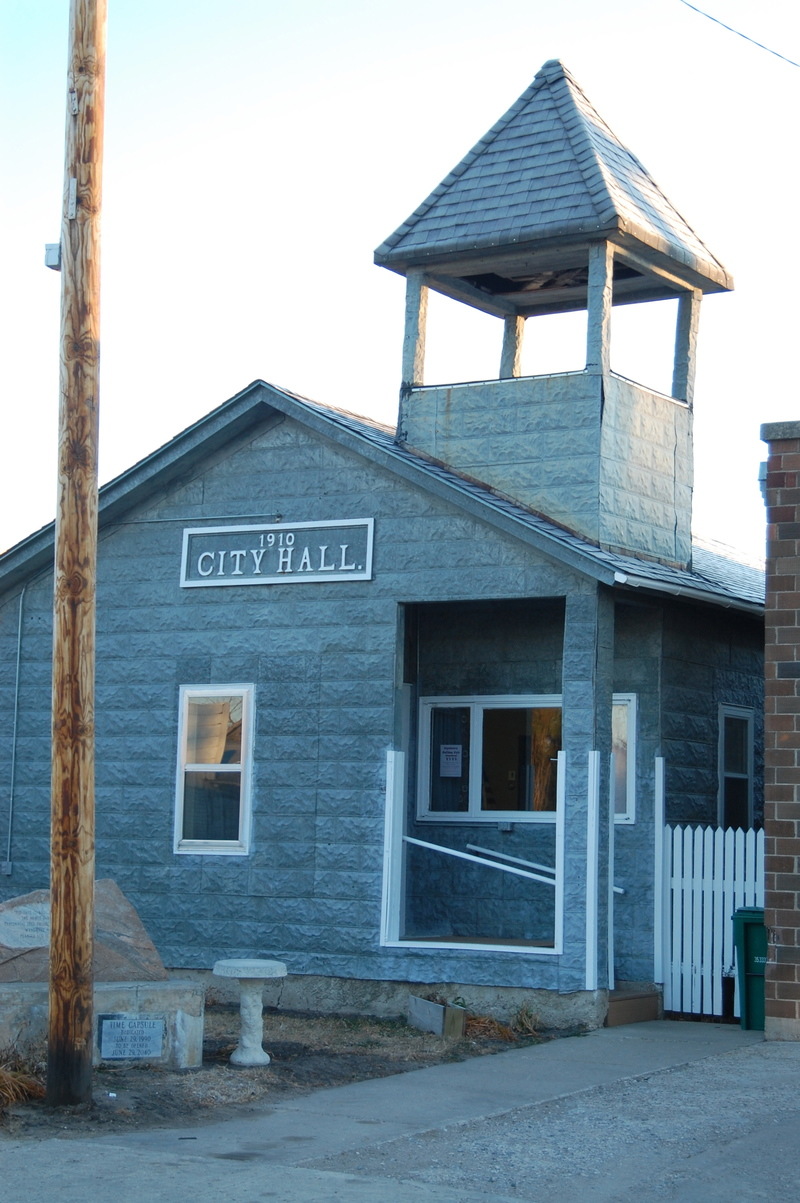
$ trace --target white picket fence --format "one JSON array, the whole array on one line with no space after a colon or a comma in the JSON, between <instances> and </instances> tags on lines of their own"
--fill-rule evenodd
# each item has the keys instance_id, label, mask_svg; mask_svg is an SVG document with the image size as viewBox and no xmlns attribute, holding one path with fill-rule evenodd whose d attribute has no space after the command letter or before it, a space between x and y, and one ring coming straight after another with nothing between
<instances>
[{"instance_id":1,"label":"white picket fence","mask_svg":"<svg viewBox=\"0 0 800 1203\"><path fill-rule=\"evenodd\" d=\"M664 1011L719 1016L723 1014L723 979L736 973L732 915L739 906L764 906L764 831L665 825L663 845L663 896L662 903ZM734 997L734 1015L739 1016L738 985Z\"/></svg>"}]
</instances>

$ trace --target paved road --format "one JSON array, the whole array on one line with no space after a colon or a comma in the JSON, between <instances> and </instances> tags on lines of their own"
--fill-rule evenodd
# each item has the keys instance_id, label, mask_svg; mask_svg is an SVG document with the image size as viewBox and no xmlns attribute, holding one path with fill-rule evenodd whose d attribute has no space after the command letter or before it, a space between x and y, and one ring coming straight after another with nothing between
<instances>
[{"instance_id":1,"label":"paved road","mask_svg":"<svg viewBox=\"0 0 800 1203\"><path fill-rule=\"evenodd\" d=\"M642 1024L325 1091L262 1108L247 1117L197 1128L126 1133L90 1138L0 1140L0 1197L8 1203L218 1203L253 1203L263 1200L298 1203L509 1203L513 1200L574 1203L723 1203L795 1203L800 1197L800 1044L763 1043L759 1035L716 1025L665 1022Z\"/></svg>"}]
</instances>

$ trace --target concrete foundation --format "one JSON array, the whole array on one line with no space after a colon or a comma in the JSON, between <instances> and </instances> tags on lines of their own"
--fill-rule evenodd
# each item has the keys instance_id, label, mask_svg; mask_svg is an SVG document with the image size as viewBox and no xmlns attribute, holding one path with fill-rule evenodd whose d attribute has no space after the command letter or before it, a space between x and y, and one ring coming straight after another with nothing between
<instances>
[{"instance_id":1,"label":"concrete foundation","mask_svg":"<svg viewBox=\"0 0 800 1203\"><path fill-rule=\"evenodd\" d=\"M564 1029L579 1026L593 1029L603 1025L608 1005L608 991L561 993L555 991L483 986L454 982L383 981L306 975L290 975L283 979L265 983L263 998L265 1006L281 1007L288 1010L308 1010L340 1014L367 1014L390 1019L407 1015L409 995L439 995L449 1000L462 999L467 1010L509 1022L523 1005L537 1016L542 1027ZM212 977L211 970L174 970L181 978L204 983L208 1003L239 1004L238 983Z\"/></svg>"},{"instance_id":2,"label":"concrete foundation","mask_svg":"<svg viewBox=\"0 0 800 1203\"><path fill-rule=\"evenodd\" d=\"M164 981L97 983L94 989L93 1063L98 1064L101 1060L98 1027L98 1016L121 1016L153 1021L163 1021L163 1038L160 1055L151 1055L135 1059L176 1069L198 1068L202 1063L205 992L203 982L172 979ZM46 1041L48 1022L48 986L44 983L11 983L0 985L0 1048L9 1047L24 1050Z\"/></svg>"},{"instance_id":3,"label":"concrete foundation","mask_svg":"<svg viewBox=\"0 0 800 1203\"><path fill-rule=\"evenodd\" d=\"M767 1015L765 1019L765 1027L764 1036L766 1040L773 1041L796 1042L800 1041L800 1019L776 1017Z\"/></svg>"}]
</instances>

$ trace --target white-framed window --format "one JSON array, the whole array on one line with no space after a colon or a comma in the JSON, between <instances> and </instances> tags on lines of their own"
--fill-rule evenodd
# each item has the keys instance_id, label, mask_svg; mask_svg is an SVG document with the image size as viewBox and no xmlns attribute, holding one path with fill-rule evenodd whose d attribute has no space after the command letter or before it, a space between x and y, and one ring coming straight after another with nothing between
<instances>
[{"instance_id":1,"label":"white-framed window","mask_svg":"<svg viewBox=\"0 0 800 1203\"><path fill-rule=\"evenodd\" d=\"M175 853L247 855L250 845L250 798L254 686L238 685L181 686L180 698L175 824Z\"/></svg>"},{"instance_id":2,"label":"white-framed window","mask_svg":"<svg viewBox=\"0 0 800 1203\"><path fill-rule=\"evenodd\" d=\"M636 694L613 694L612 705L612 783L615 823L633 824L635 820L636 742Z\"/></svg>"},{"instance_id":3,"label":"white-framed window","mask_svg":"<svg viewBox=\"0 0 800 1203\"><path fill-rule=\"evenodd\" d=\"M554 821L556 809L557 755L561 747L561 697L557 695L506 695L459 697L429 697L420 699L418 802L418 818L429 821Z\"/></svg>"},{"instance_id":4,"label":"white-framed window","mask_svg":"<svg viewBox=\"0 0 800 1203\"><path fill-rule=\"evenodd\" d=\"M753 732L754 714L752 709L722 703L719 708L719 778L718 811L720 826L749 829L752 824L753 782Z\"/></svg>"}]
</instances>

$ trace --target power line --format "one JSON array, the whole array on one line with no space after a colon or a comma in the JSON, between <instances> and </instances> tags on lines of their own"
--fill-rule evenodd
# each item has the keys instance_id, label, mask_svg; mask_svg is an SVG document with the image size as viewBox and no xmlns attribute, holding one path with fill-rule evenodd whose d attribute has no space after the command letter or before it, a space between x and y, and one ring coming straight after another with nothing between
<instances>
[{"instance_id":1,"label":"power line","mask_svg":"<svg viewBox=\"0 0 800 1203\"><path fill-rule=\"evenodd\" d=\"M793 66L800 68L800 64L780 53L759 42L692 4L687 0L680 0L684 5L754 45L772 54Z\"/></svg>"}]
</instances>

